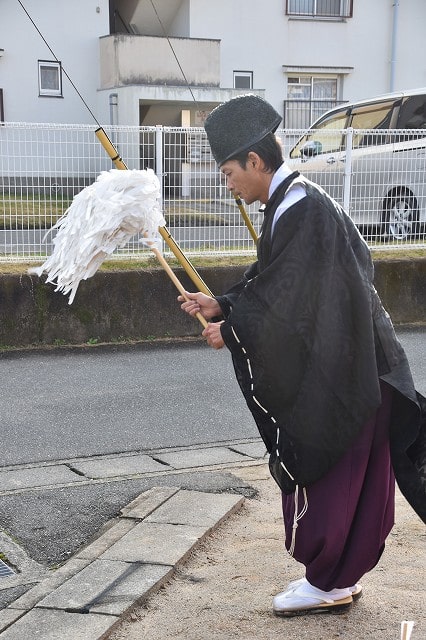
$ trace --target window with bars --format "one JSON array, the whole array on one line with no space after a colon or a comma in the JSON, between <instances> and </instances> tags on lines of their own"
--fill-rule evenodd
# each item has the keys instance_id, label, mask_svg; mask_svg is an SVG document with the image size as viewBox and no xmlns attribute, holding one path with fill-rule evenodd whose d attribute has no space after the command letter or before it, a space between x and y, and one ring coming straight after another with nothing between
<instances>
[{"instance_id":1,"label":"window with bars","mask_svg":"<svg viewBox=\"0 0 426 640\"><path fill-rule=\"evenodd\" d=\"M308 127L314 121L326 111L340 103L337 101L338 81L338 76L297 76L289 75L287 79L287 99L284 103L284 117L283 126L286 128L293 128L295 129Z\"/></svg>"},{"instance_id":2,"label":"window with bars","mask_svg":"<svg viewBox=\"0 0 426 640\"><path fill-rule=\"evenodd\" d=\"M352 17L353 0L287 0L286 13L288 15L314 17L332 17L345 18Z\"/></svg>"}]
</instances>

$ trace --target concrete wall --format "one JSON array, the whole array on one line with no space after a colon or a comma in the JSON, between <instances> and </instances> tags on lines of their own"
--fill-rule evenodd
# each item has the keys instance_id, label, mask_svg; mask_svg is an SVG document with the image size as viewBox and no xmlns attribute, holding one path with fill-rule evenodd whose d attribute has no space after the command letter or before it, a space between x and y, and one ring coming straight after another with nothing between
<instances>
[{"instance_id":1,"label":"concrete wall","mask_svg":"<svg viewBox=\"0 0 426 640\"><path fill-rule=\"evenodd\" d=\"M153 85L186 86L187 82L191 85L213 87L219 87L220 73L220 44L218 40L205 39L171 38L117 34L100 39L101 89L111 89L122 86L131 85ZM185 79L175 59L175 54L185 72Z\"/></svg>"},{"instance_id":2,"label":"concrete wall","mask_svg":"<svg viewBox=\"0 0 426 640\"><path fill-rule=\"evenodd\" d=\"M178 293L164 271L159 269L121 272L99 272L92 278L80 284L74 303L68 306L68 298L59 293L55 293L52 285L46 285L43 279L27 275L4 275L0 277L0 347L11 346L34 346L107 342L150 339L164 337L186 337L199 335L203 329L198 322L182 313L176 299ZM426 259L418 261L381 261L376 263L376 285L380 295L395 324L407 324L424 323L426 319ZM199 269L200 274L211 290L220 293L237 281L244 270L243 266ZM176 273L186 288L194 289L182 269L177 269Z\"/></svg>"},{"instance_id":3,"label":"concrete wall","mask_svg":"<svg viewBox=\"0 0 426 640\"><path fill-rule=\"evenodd\" d=\"M38 77L38 60L55 61L53 56L17 1L1 1L0 34L0 47L4 52L0 60L0 86L3 90L5 119L9 121L93 124L93 118L63 73L63 97L39 96ZM92 110L98 113L99 61L99 37L109 34L109 0L97 0L93 3L86 0L26 0L23 4L57 58Z\"/></svg>"}]
</instances>

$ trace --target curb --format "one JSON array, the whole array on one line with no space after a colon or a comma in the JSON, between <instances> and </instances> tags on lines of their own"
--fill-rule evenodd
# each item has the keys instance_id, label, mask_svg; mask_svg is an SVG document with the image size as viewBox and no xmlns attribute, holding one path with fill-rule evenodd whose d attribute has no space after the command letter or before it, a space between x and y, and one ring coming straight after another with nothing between
<instances>
[{"instance_id":1,"label":"curb","mask_svg":"<svg viewBox=\"0 0 426 640\"><path fill-rule=\"evenodd\" d=\"M106 530L94 541L75 555L64 565L27 592L1 612L0 635L5 640L20 640L37 637L49 640L68 638L75 640L100 640L108 637L114 626L137 604L162 587L194 549L226 519L243 505L245 498L234 494L214 494L163 486L154 487L143 493L121 510L120 517L111 522Z\"/></svg>"}]
</instances>

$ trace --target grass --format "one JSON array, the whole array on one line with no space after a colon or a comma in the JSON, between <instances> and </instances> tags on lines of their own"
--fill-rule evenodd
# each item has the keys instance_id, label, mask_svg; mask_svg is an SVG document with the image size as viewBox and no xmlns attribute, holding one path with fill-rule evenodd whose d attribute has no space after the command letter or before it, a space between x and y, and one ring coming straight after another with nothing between
<instances>
[{"instance_id":1,"label":"grass","mask_svg":"<svg viewBox=\"0 0 426 640\"><path fill-rule=\"evenodd\" d=\"M147 255L146 257L131 259L121 259L105 261L100 267L99 271L135 271L159 269L163 268L159 264L155 256ZM242 266L251 264L255 259L254 255L226 255L222 256L199 256L190 258L191 264L198 269L205 267L213 268L217 267ZM426 259L426 249L392 249L390 248L386 250L378 249L372 249L372 256L374 261L387 260L413 260ZM15 261L9 262L0 262L0 275L11 274L26 274L29 268L33 267L41 263L41 259L39 262L19 262ZM173 268L177 268L181 266L176 258L167 258L168 264Z\"/></svg>"},{"instance_id":2,"label":"grass","mask_svg":"<svg viewBox=\"0 0 426 640\"><path fill-rule=\"evenodd\" d=\"M30 194L20 196L0 196L0 229L25 229L50 228L65 212L71 203L71 199L63 198L59 196L55 198L44 198L40 196ZM166 225L181 226L197 226L226 225L232 223L231 216L221 215L208 212L198 212L193 209L182 209L177 212L165 210Z\"/></svg>"},{"instance_id":3,"label":"grass","mask_svg":"<svg viewBox=\"0 0 426 640\"><path fill-rule=\"evenodd\" d=\"M21 197L7 196L0 198L0 229L19 229L50 228L63 214L70 204L70 200L59 197L55 198L44 198L32 195L27 197L24 195Z\"/></svg>"}]
</instances>

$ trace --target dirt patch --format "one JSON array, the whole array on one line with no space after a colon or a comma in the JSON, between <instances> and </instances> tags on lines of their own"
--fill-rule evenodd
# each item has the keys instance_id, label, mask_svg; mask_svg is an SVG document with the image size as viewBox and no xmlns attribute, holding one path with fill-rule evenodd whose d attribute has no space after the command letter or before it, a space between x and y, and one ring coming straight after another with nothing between
<instances>
[{"instance_id":1,"label":"dirt patch","mask_svg":"<svg viewBox=\"0 0 426 640\"><path fill-rule=\"evenodd\" d=\"M396 524L388 539L386 550L378 566L363 578L364 596L344 615L313 615L299 618L283 619L273 616L271 609L272 597L290 581L303 576L303 567L290 558L284 549L279 490L264 466L239 469L238 476L255 486L259 492L258 497L246 501L243 507L210 536L185 564L168 584L129 615L110 636L110 640L166 640L170 639L193 640L275 640L282 638L288 640L399 640L402 620L416 621L411 640L423 640L426 636L425 603L425 530L422 522L398 493Z\"/></svg>"}]
</instances>

